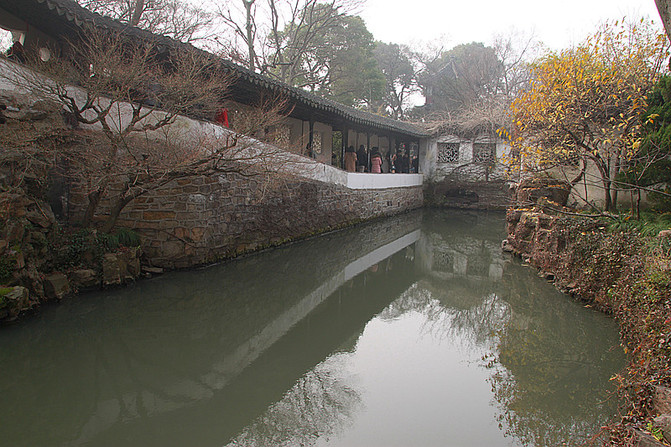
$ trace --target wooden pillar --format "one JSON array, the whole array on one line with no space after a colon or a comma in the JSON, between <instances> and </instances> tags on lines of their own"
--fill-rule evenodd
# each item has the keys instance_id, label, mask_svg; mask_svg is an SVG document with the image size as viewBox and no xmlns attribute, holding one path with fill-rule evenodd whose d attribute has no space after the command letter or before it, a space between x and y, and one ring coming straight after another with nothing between
<instances>
[{"instance_id":1,"label":"wooden pillar","mask_svg":"<svg viewBox=\"0 0 671 447\"><path fill-rule=\"evenodd\" d=\"M345 170L345 162L344 158L345 156L345 152L348 146L348 137L349 131L346 125L343 127L341 139L341 168Z\"/></svg>"},{"instance_id":2,"label":"wooden pillar","mask_svg":"<svg viewBox=\"0 0 671 447\"><path fill-rule=\"evenodd\" d=\"M314 126L314 122L312 118L310 118L309 123L309 128L308 149L309 147L308 155L312 158L316 158L313 147L313 138Z\"/></svg>"},{"instance_id":3,"label":"wooden pillar","mask_svg":"<svg viewBox=\"0 0 671 447\"><path fill-rule=\"evenodd\" d=\"M419 138L417 141L417 172L415 173L419 173L420 169L420 158L419 156L421 151L420 150L421 148L420 143L421 145L421 141Z\"/></svg>"},{"instance_id":4,"label":"wooden pillar","mask_svg":"<svg viewBox=\"0 0 671 447\"><path fill-rule=\"evenodd\" d=\"M366 135L367 143L366 142L367 155L366 168L367 172L370 172L371 149L370 146L370 133L366 131Z\"/></svg>"}]
</instances>

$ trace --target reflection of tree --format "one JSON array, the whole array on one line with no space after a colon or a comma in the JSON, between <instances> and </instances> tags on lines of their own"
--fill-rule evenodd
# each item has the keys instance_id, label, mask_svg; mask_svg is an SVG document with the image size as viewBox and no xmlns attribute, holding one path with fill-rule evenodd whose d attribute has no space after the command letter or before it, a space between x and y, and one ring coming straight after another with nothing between
<instances>
[{"instance_id":1,"label":"reflection of tree","mask_svg":"<svg viewBox=\"0 0 671 447\"><path fill-rule=\"evenodd\" d=\"M459 343L471 349L480 346L491 346L493 337L502 326L508 318L508 309L505 303L494 293L481 292L479 288L459 289L469 295L465 298L462 294L454 298L445 283L436 284L435 277L428 280L423 280L414 285L400 297L388 306L378 317L384 319L389 320L397 318L408 312L414 312L422 314L424 318L423 331L438 340L449 340L454 343ZM466 302L469 306L455 305L454 299Z\"/></svg>"},{"instance_id":2,"label":"reflection of tree","mask_svg":"<svg viewBox=\"0 0 671 447\"><path fill-rule=\"evenodd\" d=\"M617 339L615 325L604 316L585 311L580 305L555 292L547 285L533 277L533 273L511 264L504 279L509 295L506 300L512 309L510 320L499 333L497 360L489 365L494 368L490 382L501 411L497 419L508 435L517 438L523 445L550 446L582 443L597 432L613 410L614 402L607 401L609 377L623 365L622 353L612 347Z\"/></svg>"},{"instance_id":3,"label":"reflection of tree","mask_svg":"<svg viewBox=\"0 0 671 447\"><path fill-rule=\"evenodd\" d=\"M421 258L428 275L414 285L414 293L408 293L395 302L383 315L389 318L410 311L426 314L428 331L469 347L484 347L496 352L484 358L492 370L491 383L494 397L500 408L498 420L506 435L516 438L522 445L553 446L565 443L581 443L597 432L613 409L615 403L608 400L609 377L625 364L620 351L612 347L618 340L615 324L604 316L587 311L538 278L531 269L503 261L498 244L481 226L492 226L491 218L476 219L469 215L454 214L449 227L439 216L428 213L424 217L423 233L419 245L423 251ZM506 267L504 277L487 275L487 269L491 263ZM461 274L456 267L460 254L468 261Z\"/></svg>"},{"instance_id":4,"label":"reflection of tree","mask_svg":"<svg viewBox=\"0 0 671 447\"><path fill-rule=\"evenodd\" d=\"M354 413L361 403L360 397L356 390L349 385L347 379L339 376L343 368L342 364L347 358L347 354L337 354L330 357L299 379L280 401L274 404L261 416L227 445L248 447L267 446L312 446L319 437L329 437L351 423Z\"/></svg>"}]
</instances>

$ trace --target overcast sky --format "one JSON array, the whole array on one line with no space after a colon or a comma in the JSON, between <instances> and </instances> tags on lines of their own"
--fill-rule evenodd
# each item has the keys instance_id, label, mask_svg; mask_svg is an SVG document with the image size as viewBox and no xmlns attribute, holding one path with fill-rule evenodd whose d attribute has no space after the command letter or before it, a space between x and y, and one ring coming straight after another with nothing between
<instances>
[{"instance_id":1,"label":"overcast sky","mask_svg":"<svg viewBox=\"0 0 671 447\"><path fill-rule=\"evenodd\" d=\"M660 23L654 0L367 0L360 14L377 41L412 44L421 41L435 40L443 36L449 48L462 43L477 42L490 43L494 34L506 34L512 29L525 32L533 31L538 39L552 49L558 50L580 41L594 29L595 25L607 19L615 20L624 17L649 17Z\"/></svg>"}]
</instances>

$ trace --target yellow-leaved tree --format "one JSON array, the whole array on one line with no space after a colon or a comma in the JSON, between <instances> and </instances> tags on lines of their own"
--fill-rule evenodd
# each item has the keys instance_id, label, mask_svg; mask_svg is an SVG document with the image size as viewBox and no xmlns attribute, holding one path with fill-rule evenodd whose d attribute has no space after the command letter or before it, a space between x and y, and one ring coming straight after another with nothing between
<instances>
[{"instance_id":1,"label":"yellow-leaved tree","mask_svg":"<svg viewBox=\"0 0 671 447\"><path fill-rule=\"evenodd\" d=\"M511 110L514 125L511 140L515 156L512 161L513 165L527 172L554 170L564 176L574 186L582 180L589 181L603 189L605 211L615 210L618 188L613 184L617 174L628 167L638 152L641 123L640 116L647 106L646 97L665 65L669 47L667 37L650 22L642 20L634 24L626 22L607 23L580 45L557 53L549 53L533 65L533 81L531 87L513 102Z\"/></svg>"}]
</instances>

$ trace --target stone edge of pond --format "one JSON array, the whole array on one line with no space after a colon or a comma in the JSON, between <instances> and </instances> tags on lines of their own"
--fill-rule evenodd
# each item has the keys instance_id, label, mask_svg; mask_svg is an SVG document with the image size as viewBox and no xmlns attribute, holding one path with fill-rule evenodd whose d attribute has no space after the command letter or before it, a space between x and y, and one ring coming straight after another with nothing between
<instances>
[{"instance_id":1,"label":"stone edge of pond","mask_svg":"<svg viewBox=\"0 0 671 447\"><path fill-rule=\"evenodd\" d=\"M599 434L611 445L668 446L671 440L671 319L669 312L671 302L671 237L664 235L657 237L644 237L636 233L609 232L603 221L557 212L557 206L546 207L541 203L527 208L509 208L506 214L507 238L502 243L503 251L519 257L527 264L538 269L539 276L553 282L558 289L585 303L615 317L620 326L621 344L629 359L626 370L610 379L617 383L618 393L624 402L620 421L614 421Z\"/></svg>"}]
</instances>

